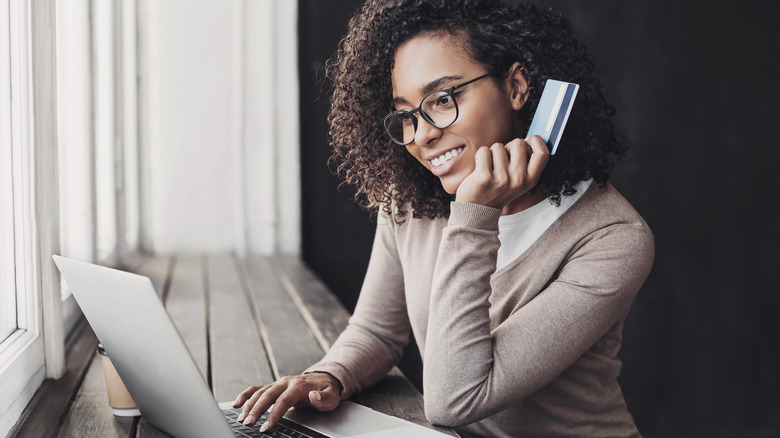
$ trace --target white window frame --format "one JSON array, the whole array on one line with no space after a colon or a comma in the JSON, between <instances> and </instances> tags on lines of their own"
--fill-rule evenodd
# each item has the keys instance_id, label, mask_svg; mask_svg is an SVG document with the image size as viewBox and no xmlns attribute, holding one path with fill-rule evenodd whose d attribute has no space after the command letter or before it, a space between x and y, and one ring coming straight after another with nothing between
<instances>
[{"instance_id":1,"label":"white window frame","mask_svg":"<svg viewBox=\"0 0 780 438\"><path fill-rule=\"evenodd\" d=\"M231 4L234 16L234 70L240 77L232 83L241 85L233 91L242 98L236 99L235 104L243 113L234 136L234 151L240 151L240 162L236 166L242 185L233 192L243 197L234 203L245 209L243 223L236 223L236 229L242 228L242 235L237 236L235 248L238 253L283 254L300 254L301 248L300 201L300 123L297 55L298 51L297 20L298 2L279 0L257 2L244 0Z\"/></svg>"},{"instance_id":2,"label":"white window frame","mask_svg":"<svg viewBox=\"0 0 780 438\"><path fill-rule=\"evenodd\" d=\"M178 252L233 251L239 254L300 254L300 199L299 110L297 59L297 3L289 0L239 0L226 3L212 19L203 13L215 5L211 2L161 2L153 0L139 0L138 44L140 151L141 185L141 245L147 251L165 253ZM213 32L228 53L219 53L221 62L228 63L227 68L202 76L190 53L192 40L181 43L182 32L191 32L196 25ZM217 188L188 185L192 173L180 173L175 164L187 159L188 168L224 172ZM219 153L215 153L214 140L188 139L184 146L182 132L210 116L217 126L206 134L218 133ZM177 110L175 99L183 95L220 103L219 112ZM220 204L196 219L206 220L185 222L193 203L185 199L193 192L202 195L197 200ZM185 95L187 83L201 79L204 87ZM198 228L207 222L219 226L219 233L205 233ZM219 158L219 163L203 163L200 152ZM170 208L181 199L188 202L182 209ZM226 87L217 98L211 90L222 85ZM181 13L191 12L187 20L180 20ZM192 37L197 41L204 37L201 31Z\"/></svg>"},{"instance_id":3,"label":"white window frame","mask_svg":"<svg viewBox=\"0 0 780 438\"><path fill-rule=\"evenodd\" d=\"M0 305L0 318L6 320L6 327L15 329L17 322L14 251L14 240L13 215L6 213L13 211L13 155L11 147L11 126L10 87L10 60L9 45L2 44L0 48L0 214L0 258L0 291L3 295ZM5 9L0 12L0 28L10 36L10 28L7 10ZM0 334L0 344L12 333L7 333L5 328Z\"/></svg>"},{"instance_id":4,"label":"white window frame","mask_svg":"<svg viewBox=\"0 0 780 438\"><path fill-rule=\"evenodd\" d=\"M137 65L136 41L137 5L135 0L109 0L97 2L89 0L59 0L63 6L57 8L57 52L58 134L59 140L61 241L62 255L105 265L132 265L137 258L140 242L139 161L137 127ZM63 281L62 292L65 333L69 333L82 314Z\"/></svg>"},{"instance_id":5,"label":"white window frame","mask_svg":"<svg viewBox=\"0 0 780 438\"><path fill-rule=\"evenodd\" d=\"M61 255L89 262L95 262L95 196L94 191L95 171L92 123L92 74L90 16L90 0L68 0L66 7L56 7L57 43L57 116L60 202L60 217ZM61 293L65 336L70 333L81 316L81 312L66 284L61 282Z\"/></svg>"},{"instance_id":6,"label":"white window frame","mask_svg":"<svg viewBox=\"0 0 780 438\"><path fill-rule=\"evenodd\" d=\"M121 30L117 37L122 39L118 49L121 54L116 57L118 63L117 68L119 78L117 83L118 95L118 107L120 111L122 151L122 162L117 166L122 168L123 176L122 204L124 211L118 211L118 241L120 245L120 259L136 254L140 247L140 220L141 216L140 193L140 167L138 124L138 96L139 92L137 52L138 6L136 0L122 0L119 12L121 16L118 20L121 24Z\"/></svg>"},{"instance_id":7,"label":"white window frame","mask_svg":"<svg viewBox=\"0 0 780 438\"><path fill-rule=\"evenodd\" d=\"M118 168L117 163L121 161L121 140L117 134L117 121L116 88L117 84L115 58L116 53L115 30L117 6L115 0L92 1L93 65L94 143L96 210L96 251L98 263L110 265L116 264L118 260L119 233L118 210L119 201L116 197L123 185L117 177Z\"/></svg>"},{"instance_id":8,"label":"white window frame","mask_svg":"<svg viewBox=\"0 0 780 438\"><path fill-rule=\"evenodd\" d=\"M54 43L54 1L9 0L0 10L0 30L9 32L9 46L0 48L1 87L11 92L11 98L2 100L3 142L7 152L10 138L12 176L14 260L14 287L17 292L17 330L0 344L0 427L0 435L5 435L13 425L45 377L59 378L65 371L59 279L49 256L59 250L57 193L56 114Z\"/></svg>"},{"instance_id":9,"label":"white window frame","mask_svg":"<svg viewBox=\"0 0 780 438\"><path fill-rule=\"evenodd\" d=\"M4 269L0 286L16 292L17 329L0 343L0 437L9 432L44 379L60 377L65 371L64 338L81 315L73 297L63 286L50 255L62 253L79 259L110 265L131 263L140 248L151 250L149 120L137 108L148 104L148 87L138 74L148 67L149 41L144 39L145 12L150 6L149 0L2 0L0 7L0 59L0 184L0 207L14 214L0 217L0 269ZM231 92L237 96L230 111L237 114L231 128L232 164L238 172L234 177L235 252L299 252L299 215L298 148L298 129L297 97L295 44L296 3L282 0L242 1L231 3L233 74ZM272 82L287 90L288 99L274 104L272 112L265 106ZM69 210L71 189L83 198L81 215ZM258 140L267 145L285 144L289 146L270 152L271 161L256 144ZM271 23L266 30L248 23L263 22ZM272 207L249 200L272 199ZM271 171L267 176L256 170L268 167ZM261 225L248 218L263 218ZM271 243L258 237L271 235ZM76 62L75 71L65 65Z\"/></svg>"}]
</instances>

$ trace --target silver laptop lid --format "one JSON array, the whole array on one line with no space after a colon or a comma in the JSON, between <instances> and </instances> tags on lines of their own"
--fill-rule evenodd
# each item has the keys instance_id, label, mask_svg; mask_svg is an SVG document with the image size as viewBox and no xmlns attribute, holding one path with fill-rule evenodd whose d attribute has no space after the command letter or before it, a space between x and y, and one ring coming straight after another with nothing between
<instances>
[{"instance_id":1,"label":"silver laptop lid","mask_svg":"<svg viewBox=\"0 0 780 438\"><path fill-rule=\"evenodd\" d=\"M53 255L54 260L85 316L105 349L142 414L150 423L176 437L233 437L232 432L177 330L154 290L152 282L146 277Z\"/></svg>"}]
</instances>

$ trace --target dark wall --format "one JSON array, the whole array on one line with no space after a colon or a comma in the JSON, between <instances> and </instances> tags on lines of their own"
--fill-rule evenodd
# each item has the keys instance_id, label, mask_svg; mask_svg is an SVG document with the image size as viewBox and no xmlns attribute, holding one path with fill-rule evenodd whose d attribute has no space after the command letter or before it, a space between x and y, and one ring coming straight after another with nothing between
<instances>
[{"instance_id":1,"label":"dark wall","mask_svg":"<svg viewBox=\"0 0 780 438\"><path fill-rule=\"evenodd\" d=\"M331 153L327 140L328 127L326 122L330 92L329 85L324 79L324 62L335 53L339 41L346 32L348 19L361 3L355 0L343 1L299 0L299 7L299 66L301 85L301 117L302 225L304 258L339 297L351 311L354 307L368 262L375 224L370 219L369 214L358 207L352 200L354 191L347 187L339 189L339 181L331 172L327 163Z\"/></svg>"},{"instance_id":2,"label":"dark wall","mask_svg":"<svg viewBox=\"0 0 780 438\"><path fill-rule=\"evenodd\" d=\"M654 268L631 310L624 331L622 383L625 397L639 427L645 437L780 437L780 289L773 275L780 264L780 203L777 199L779 169L780 79L780 2L688 2L676 1L584 2L573 0L538 0L539 4L552 6L571 18L579 40L586 45L599 66L612 103L617 107L616 126L630 147L628 162L617 165L612 182L648 221L656 236L657 253ZM315 102L321 88L316 73L346 30L347 19L360 2L300 0L300 13L304 197L304 257L349 307L353 306L368 258L374 227L367 214L353 206L349 194L336 191L337 181L324 166L329 153L326 141L327 96Z\"/></svg>"},{"instance_id":3,"label":"dark wall","mask_svg":"<svg viewBox=\"0 0 780 438\"><path fill-rule=\"evenodd\" d=\"M303 257L336 294L351 312L354 308L370 255L376 221L369 213L359 208L351 199L355 192L348 187L339 188L339 181L331 172L327 163L331 151L327 141L327 121L329 85L324 79L324 64L335 52L339 41L346 32L348 19L362 2L354 0L344 0L336 2L316 0L299 0L300 73L301 83L302 205ZM421 360L414 338L405 349L399 366L421 390Z\"/></svg>"}]
</instances>

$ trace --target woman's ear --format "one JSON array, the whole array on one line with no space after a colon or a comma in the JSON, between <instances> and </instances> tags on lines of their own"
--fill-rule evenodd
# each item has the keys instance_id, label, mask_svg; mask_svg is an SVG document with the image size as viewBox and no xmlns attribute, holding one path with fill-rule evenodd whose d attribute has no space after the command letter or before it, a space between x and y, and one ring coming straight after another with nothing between
<instances>
[{"instance_id":1,"label":"woman's ear","mask_svg":"<svg viewBox=\"0 0 780 438\"><path fill-rule=\"evenodd\" d=\"M523 72L525 69L520 62L515 62L510 68L506 81L508 94L513 110L518 111L525 105L529 97L529 83Z\"/></svg>"}]
</instances>

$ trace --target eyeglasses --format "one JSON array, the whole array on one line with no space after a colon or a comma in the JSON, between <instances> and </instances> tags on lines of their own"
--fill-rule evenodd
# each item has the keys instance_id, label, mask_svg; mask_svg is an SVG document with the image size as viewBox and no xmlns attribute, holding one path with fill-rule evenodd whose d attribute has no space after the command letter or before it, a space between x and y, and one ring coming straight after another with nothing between
<instances>
[{"instance_id":1,"label":"eyeglasses","mask_svg":"<svg viewBox=\"0 0 780 438\"><path fill-rule=\"evenodd\" d=\"M397 110L391 112L383 118L382 123L386 131L394 143L403 146L413 143L418 124L417 112L426 122L439 129L447 128L457 120L459 113L457 102L453 93L457 89L470 84L490 75L486 74L452 87L431 92L424 97L417 108L410 110Z\"/></svg>"}]
</instances>

